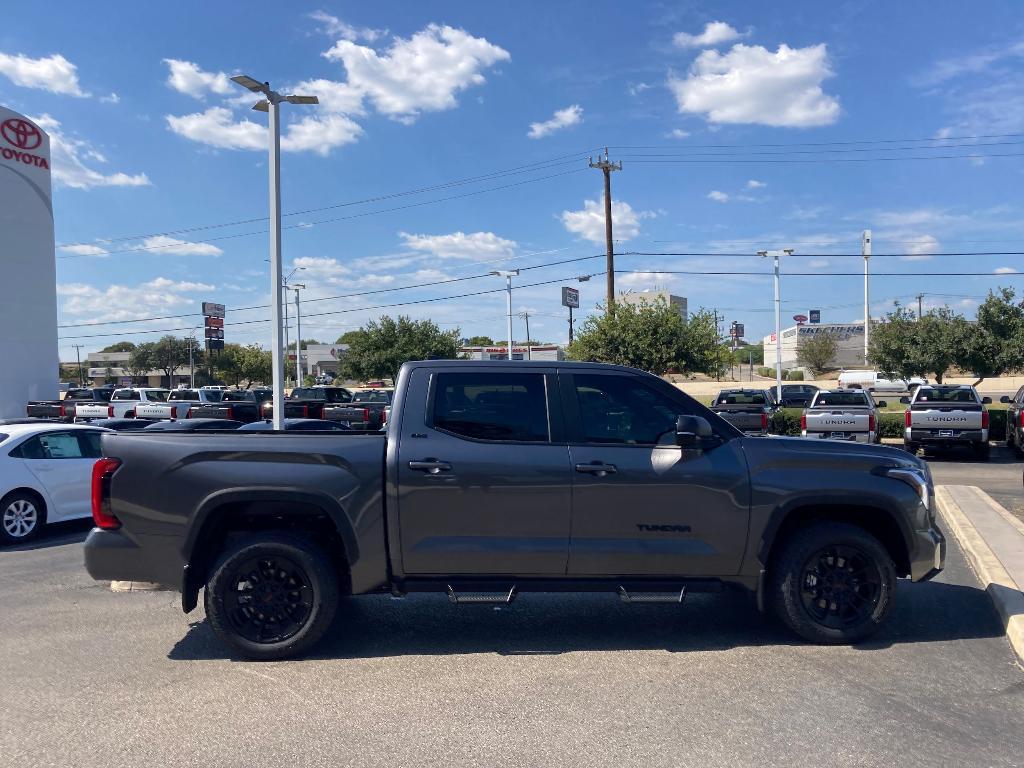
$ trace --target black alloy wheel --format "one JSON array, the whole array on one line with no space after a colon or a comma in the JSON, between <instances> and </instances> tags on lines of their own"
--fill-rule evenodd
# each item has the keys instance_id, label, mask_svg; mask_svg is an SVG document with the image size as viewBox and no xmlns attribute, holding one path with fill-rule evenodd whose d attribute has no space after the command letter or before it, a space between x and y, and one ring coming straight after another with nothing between
<instances>
[{"instance_id":1,"label":"black alloy wheel","mask_svg":"<svg viewBox=\"0 0 1024 768\"><path fill-rule=\"evenodd\" d=\"M862 624L871 616L878 604L882 589L882 573L877 563L868 555L853 546L836 545L825 547L811 555L804 567L801 579L801 601L805 610L814 622L826 628L842 631Z\"/></svg>"}]
</instances>

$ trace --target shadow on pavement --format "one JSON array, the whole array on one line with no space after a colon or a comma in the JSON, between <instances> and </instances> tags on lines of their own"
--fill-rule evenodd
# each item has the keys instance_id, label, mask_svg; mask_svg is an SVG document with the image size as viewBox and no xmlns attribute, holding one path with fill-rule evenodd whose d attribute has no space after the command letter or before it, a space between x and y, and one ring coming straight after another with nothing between
<instances>
[{"instance_id":1,"label":"shadow on pavement","mask_svg":"<svg viewBox=\"0 0 1024 768\"><path fill-rule=\"evenodd\" d=\"M1011 450L1000 443L991 444L991 451L989 461L984 461L976 456L970 447L959 446L938 450L921 451L917 454L929 462L950 463L965 463L963 462L999 465L1020 463Z\"/></svg>"},{"instance_id":2,"label":"shadow on pavement","mask_svg":"<svg viewBox=\"0 0 1024 768\"><path fill-rule=\"evenodd\" d=\"M379 596L353 598L343 603L332 629L307 659L377 658L386 656L491 653L506 655L558 654L579 651L663 650L671 652L709 651L770 645L802 645L801 641L776 622L760 615L747 595L727 594L690 596L684 605L622 605L613 594L524 594L509 606L454 606L443 595L418 595L400 600ZM904 643L936 642L1002 636L1004 632L987 594L979 588L936 582L916 584L901 581L890 622L883 632L858 649L876 650ZM196 622L167 655L172 661L232 658L205 621Z\"/></svg>"},{"instance_id":3,"label":"shadow on pavement","mask_svg":"<svg viewBox=\"0 0 1024 768\"><path fill-rule=\"evenodd\" d=\"M37 537L24 544L12 545L0 545L0 557L5 552L31 551L70 544L84 542L93 524L92 517L83 519L47 525L42 529Z\"/></svg>"}]
</instances>

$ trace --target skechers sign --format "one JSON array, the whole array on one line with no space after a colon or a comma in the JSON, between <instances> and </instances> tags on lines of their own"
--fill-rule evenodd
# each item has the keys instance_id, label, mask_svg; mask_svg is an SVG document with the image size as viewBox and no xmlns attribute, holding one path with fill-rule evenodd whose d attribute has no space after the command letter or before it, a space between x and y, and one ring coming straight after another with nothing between
<instances>
[{"instance_id":1,"label":"skechers sign","mask_svg":"<svg viewBox=\"0 0 1024 768\"><path fill-rule=\"evenodd\" d=\"M19 162L23 164L43 169L49 170L48 158L30 151L39 148L43 141L42 133L39 128L27 120L19 118L10 118L0 123L0 137L7 146L0 145L0 155L4 160Z\"/></svg>"}]
</instances>

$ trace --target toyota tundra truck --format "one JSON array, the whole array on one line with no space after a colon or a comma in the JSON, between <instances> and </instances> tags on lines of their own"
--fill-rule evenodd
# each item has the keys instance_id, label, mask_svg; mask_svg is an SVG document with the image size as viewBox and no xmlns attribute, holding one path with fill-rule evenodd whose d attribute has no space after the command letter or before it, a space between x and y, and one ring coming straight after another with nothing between
<instances>
[{"instance_id":1,"label":"toyota tundra truck","mask_svg":"<svg viewBox=\"0 0 1024 768\"><path fill-rule=\"evenodd\" d=\"M876 404L869 393L863 390L819 390L814 396L808 408L804 410L801 416L801 436L805 438L853 441L867 443L880 443L880 434L878 430L878 414ZM877 407L886 407L885 401L878 401Z\"/></svg>"},{"instance_id":2,"label":"toyota tundra truck","mask_svg":"<svg viewBox=\"0 0 1024 768\"><path fill-rule=\"evenodd\" d=\"M712 411L747 435L768 435L771 416L777 409L774 393L768 390L725 389L720 391L712 405Z\"/></svg>"},{"instance_id":3,"label":"toyota tundra truck","mask_svg":"<svg viewBox=\"0 0 1024 768\"><path fill-rule=\"evenodd\" d=\"M170 391L165 402L151 402L140 404L135 408L136 418L155 420L180 419L187 418L191 408L212 403L219 403L223 397L223 389L208 387L202 387L198 389L178 389Z\"/></svg>"},{"instance_id":4,"label":"toyota tundra truck","mask_svg":"<svg viewBox=\"0 0 1024 768\"><path fill-rule=\"evenodd\" d=\"M977 458L987 462L990 455L989 432L989 413L984 406L992 402L989 397L981 397L971 385L926 385L918 388L911 397L901 399L909 406L905 413L904 448L912 454L920 450L946 450L953 447L964 446L970 447Z\"/></svg>"},{"instance_id":5,"label":"toyota tundra truck","mask_svg":"<svg viewBox=\"0 0 1024 768\"><path fill-rule=\"evenodd\" d=\"M100 387L96 388L79 388L69 389L62 400L42 401L29 401L26 407L26 415L31 418L50 419L56 419L69 423L74 422L78 405L91 404L99 404L104 406L110 401L113 391L113 387Z\"/></svg>"},{"instance_id":6,"label":"toyota tundra truck","mask_svg":"<svg viewBox=\"0 0 1024 768\"><path fill-rule=\"evenodd\" d=\"M456 361L414 361L401 366L387 432L303 432L105 433L92 475L93 528L84 546L86 569L96 580L136 580L166 584L180 591L183 611L195 609L201 592L208 623L239 657L273 659L305 653L328 631L342 597L440 592L455 604L504 604L532 592L608 591L627 603L682 603L690 592L747 591L802 638L819 643L858 643L881 629L891 611L898 577L928 581L943 569L946 542L937 524L932 477L925 462L897 448L794 438L750 438L662 378L606 363ZM343 632L360 631L352 612Z\"/></svg>"},{"instance_id":7,"label":"toyota tundra truck","mask_svg":"<svg viewBox=\"0 0 1024 768\"><path fill-rule=\"evenodd\" d=\"M135 418L137 405L166 402L169 393L167 389L157 388L123 388L114 390L109 402L101 402L81 403L76 407L75 416L75 421L89 421L106 418Z\"/></svg>"}]
</instances>

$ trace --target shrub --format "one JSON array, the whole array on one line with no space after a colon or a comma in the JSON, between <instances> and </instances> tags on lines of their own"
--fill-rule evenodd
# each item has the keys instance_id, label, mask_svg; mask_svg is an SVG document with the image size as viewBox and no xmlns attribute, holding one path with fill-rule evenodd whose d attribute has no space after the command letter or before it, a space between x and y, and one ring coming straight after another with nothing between
<instances>
[{"instance_id":1,"label":"shrub","mask_svg":"<svg viewBox=\"0 0 1024 768\"><path fill-rule=\"evenodd\" d=\"M786 381L804 381L804 375L802 370L789 370L786 375Z\"/></svg>"},{"instance_id":2,"label":"shrub","mask_svg":"<svg viewBox=\"0 0 1024 768\"><path fill-rule=\"evenodd\" d=\"M774 369L772 368L762 366L757 369L758 375L769 378L774 377Z\"/></svg>"},{"instance_id":3,"label":"shrub","mask_svg":"<svg viewBox=\"0 0 1024 768\"><path fill-rule=\"evenodd\" d=\"M770 432L774 434L788 436L799 436L801 433L801 421L802 409L796 408L784 408L778 410L773 414L770 425Z\"/></svg>"},{"instance_id":4,"label":"shrub","mask_svg":"<svg viewBox=\"0 0 1024 768\"><path fill-rule=\"evenodd\" d=\"M878 427L881 438L902 438L904 434L905 421L903 412L893 413L883 413L879 414Z\"/></svg>"}]
</instances>

